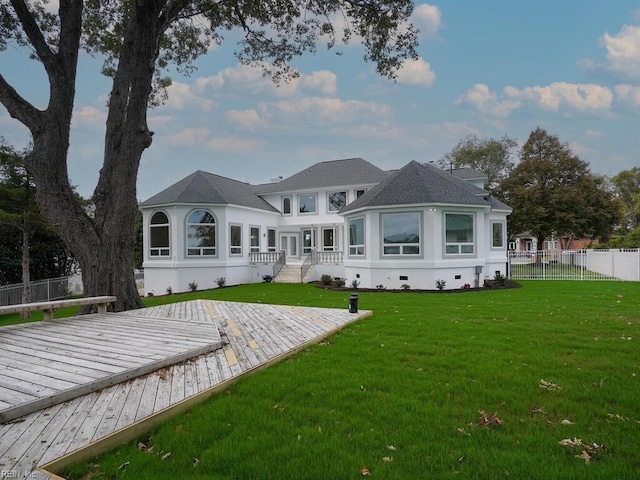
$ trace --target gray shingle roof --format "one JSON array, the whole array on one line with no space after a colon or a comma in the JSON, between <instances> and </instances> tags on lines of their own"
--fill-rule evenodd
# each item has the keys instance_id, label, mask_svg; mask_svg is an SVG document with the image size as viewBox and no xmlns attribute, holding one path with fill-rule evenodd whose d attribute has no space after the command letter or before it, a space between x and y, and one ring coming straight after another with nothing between
<instances>
[{"instance_id":1,"label":"gray shingle roof","mask_svg":"<svg viewBox=\"0 0 640 480\"><path fill-rule=\"evenodd\" d=\"M201 171L197 171L141 203L142 207L171 204L201 204L224 205L235 205L275 212L279 211L255 194L251 185L224 177Z\"/></svg>"},{"instance_id":2,"label":"gray shingle roof","mask_svg":"<svg viewBox=\"0 0 640 480\"><path fill-rule=\"evenodd\" d=\"M462 179L467 181L472 180L488 180L487 175L477 170L467 167L460 168L453 168L450 173Z\"/></svg>"},{"instance_id":3,"label":"gray shingle roof","mask_svg":"<svg viewBox=\"0 0 640 480\"><path fill-rule=\"evenodd\" d=\"M476 205L494 206L494 200L490 199L487 192L457 177L449 172L428 164L423 164L413 161L393 174L350 204L341 209L340 214L367 207L398 205L433 204ZM507 205L501 204L508 209Z\"/></svg>"},{"instance_id":4,"label":"gray shingle roof","mask_svg":"<svg viewBox=\"0 0 640 480\"><path fill-rule=\"evenodd\" d=\"M344 186L376 184L388 177L388 173L382 170L361 158L351 158L317 163L279 182L255 186L254 191L259 194L287 192L299 190L305 190L318 188Z\"/></svg>"}]
</instances>

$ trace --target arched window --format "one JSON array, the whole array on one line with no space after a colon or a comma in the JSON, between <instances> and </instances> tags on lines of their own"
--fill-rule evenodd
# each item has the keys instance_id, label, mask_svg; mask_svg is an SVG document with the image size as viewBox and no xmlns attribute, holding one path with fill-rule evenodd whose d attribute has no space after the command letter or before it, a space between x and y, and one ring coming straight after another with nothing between
<instances>
[{"instance_id":1,"label":"arched window","mask_svg":"<svg viewBox=\"0 0 640 480\"><path fill-rule=\"evenodd\" d=\"M187 256L212 256L216 255L216 238L215 219L210 212L203 210L196 210L189 215L187 219Z\"/></svg>"},{"instance_id":2,"label":"arched window","mask_svg":"<svg viewBox=\"0 0 640 480\"><path fill-rule=\"evenodd\" d=\"M157 212L152 215L150 222L150 233L149 237L150 253L150 257L166 257L170 256L170 228L168 216L163 212Z\"/></svg>"}]
</instances>

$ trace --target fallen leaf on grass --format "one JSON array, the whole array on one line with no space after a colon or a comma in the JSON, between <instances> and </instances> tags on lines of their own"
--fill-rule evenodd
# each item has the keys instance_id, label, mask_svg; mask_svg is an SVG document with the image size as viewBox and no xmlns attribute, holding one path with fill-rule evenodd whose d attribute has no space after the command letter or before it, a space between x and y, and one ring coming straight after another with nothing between
<instances>
[{"instance_id":1,"label":"fallen leaf on grass","mask_svg":"<svg viewBox=\"0 0 640 480\"><path fill-rule=\"evenodd\" d=\"M479 410L480 416L476 422L479 426L488 427L492 425L500 425L504 422L497 416L497 412L487 415L484 410Z\"/></svg>"},{"instance_id":2,"label":"fallen leaf on grass","mask_svg":"<svg viewBox=\"0 0 640 480\"><path fill-rule=\"evenodd\" d=\"M574 455L575 458L584 459L586 464L589 464L590 462L592 457L588 454L586 450L583 450L581 454L579 455Z\"/></svg>"},{"instance_id":3,"label":"fallen leaf on grass","mask_svg":"<svg viewBox=\"0 0 640 480\"><path fill-rule=\"evenodd\" d=\"M140 451L147 451L148 448L147 445L142 442L138 442L137 446Z\"/></svg>"},{"instance_id":4,"label":"fallen leaf on grass","mask_svg":"<svg viewBox=\"0 0 640 480\"><path fill-rule=\"evenodd\" d=\"M362 467L360 471L361 475L364 476L370 476L371 474L368 468L366 467Z\"/></svg>"},{"instance_id":5,"label":"fallen leaf on grass","mask_svg":"<svg viewBox=\"0 0 640 480\"><path fill-rule=\"evenodd\" d=\"M546 381L542 378L539 383L539 387L544 389L551 390L559 390L562 388L561 387L554 383Z\"/></svg>"},{"instance_id":6,"label":"fallen leaf on grass","mask_svg":"<svg viewBox=\"0 0 640 480\"><path fill-rule=\"evenodd\" d=\"M200 460L198 458L194 457L193 460L193 467L198 467L198 466L200 462Z\"/></svg>"},{"instance_id":7,"label":"fallen leaf on grass","mask_svg":"<svg viewBox=\"0 0 640 480\"><path fill-rule=\"evenodd\" d=\"M561 422L562 425L572 425L575 423L567 419L563 419Z\"/></svg>"},{"instance_id":8,"label":"fallen leaf on grass","mask_svg":"<svg viewBox=\"0 0 640 480\"><path fill-rule=\"evenodd\" d=\"M389 462L393 461L393 457L390 457L386 456L381 459L385 462Z\"/></svg>"},{"instance_id":9,"label":"fallen leaf on grass","mask_svg":"<svg viewBox=\"0 0 640 480\"><path fill-rule=\"evenodd\" d=\"M460 427L461 428L457 428L457 430L461 435L470 436L471 436L471 434L467 432L464 428Z\"/></svg>"},{"instance_id":10,"label":"fallen leaf on grass","mask_svg":"<svg viewBox=\"0 0 640 480\"><path fill-rule=\"evenodd\" d=\"M118 468L118 470L121 470L125 468L129 465L130 465L130 462L129 461L122 463Z\"/></svg>"},{"instance_id":11,"label":"fallen leaf on grass","mask_svg":"<svg viewBox=\"0 0 640 480\"><path fill-rule=\"evenodd\" d=\"M391 451L397 451L397 448L393 445L389 445L388 447L387 445L387 449Z\"/></svg>"},{"instance_id":12,"label":"fallen leaf on grass","mask_svg":"<svg viewBox=\"0 0 640 480\"><path fill-rule=\"evenodd\" d=\"M161 456L161 460L163 460L163 461L167 459L171 454L171 452L169 452L165 453L165 454Z\"/></svg>"},{"instance_id":13,"label":"fallen leaf on grass","mask_svg":"<svg viewBox=\"0 0 640 480\"><path fill-rule=\"evenodd\" d=\"M607 414L607 417L613 419L615 418L624 422L627 421L629 421L629 419L630 418L621 416L618 414Z\"/></svg>"}]
</instances>

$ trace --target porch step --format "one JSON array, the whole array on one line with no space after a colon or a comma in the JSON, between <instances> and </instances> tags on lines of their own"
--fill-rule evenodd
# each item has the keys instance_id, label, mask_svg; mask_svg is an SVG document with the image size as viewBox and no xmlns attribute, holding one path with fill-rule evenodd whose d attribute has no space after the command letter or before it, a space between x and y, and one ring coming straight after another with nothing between
<instances>
[{"instance_id":1,"label":"porch step","mask_svg":"<svg viewBox=\"0 0 640 480\"><path fill-rule=\"evenodd\" d=\"M311 268L303 280L301 280L301 265L297 265L285 265L273 281L280 283L303 283L309 275L311 271Z\"/></svg>"}]
</instances>

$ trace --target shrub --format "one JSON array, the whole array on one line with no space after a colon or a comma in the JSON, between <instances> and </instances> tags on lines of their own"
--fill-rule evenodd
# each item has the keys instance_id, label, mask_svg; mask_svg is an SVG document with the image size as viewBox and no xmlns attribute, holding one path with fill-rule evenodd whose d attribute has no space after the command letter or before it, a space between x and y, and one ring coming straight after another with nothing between
<instances>
[{"instance_id":1,"label":"shrub","mask_svg":"<svg viewBox=\"0 0 640 480\"><path fill-rule=\"evenodd\" d=\"M196 292L198 287L198 285L196 281L194 280L188 284L189 290L192 292Z\"/></svg>"},{"instance_id":2,"label":"shrub","mask_svg":"<svg viewBox=\"0 0 640 480\"><path fill-rule=\"evenodd\" d=\"M471 287L472 286L468 283L465 283L462 288L466 290L466 289L470 289Z\"/></svg>"},{"instance_id":3,"label":"shrub","mask_svg":"<svg viewBox=\"0 0 640 480\"><path fill-rule=\"evenodd\" d=\"M354 279L351 283L351 287L354 289L358 289L360 282L356 279Z\"/></svg>"},{"instance_id":4,"label":"shrub","mask_svg":"<svg viewBox=\"0 0 640 480\"><path fill-rule=\"evenodd\" d=\"M500 285L504 285L506 282L506 276L503 276L500 272L496 272L494 278L495 281Z\"/></svg>"},{"instance_id":5,"label":"shrub","mask_svg":"<svg viewBox=\"0 0 640 480\"><path fill-rule=\"evenodd\" d=\"M345 284L346 283L344 279L337 277L335 279L334 277L333 283L335 287L343 287Z\"/></svg>"},{"instance_id":6,"label":"shrub","mask_svg":"<svg viewBox=\"0 0 640 480\"><path fill-rule=\"evenodd\" d=\"M439 279L435 281L435 285L438 290L442 291L446 285L446 281L441 279Z\"/></svg>"},{"instance_id":7,"label":"shrub","mask_svg":"<svg viewBox=\"0 0 640 480\"><path fill-rule=\"evenodd\" d=\"M216 279L216 282L219 288L221 288L225 286L226 282L226 278L224 277L220 277Z\"/></svg>"},{"instance_id":8,"label":"shrub","mask_svg":"<svg viewBox=\"0 0 640 480\"><path fill-rule=\"evenodd\" d=\"M268 274L264 274L262 278L263 282L267 283L271 283L273 280L273 276Z\"/></svg>"},{"instance_id":9,"label":"shrub","mask_svg":"<svg viewBox=\"0 0 640 480\"><path fill-rule=\"evenodd\" d=\"M376 289L380 290L384 290L387 288L382 284L378 284L376 287Z\"/></svg>"},{"instance_id":10,"label":"shrub","mask_svg":"<svg viewBox=\"0 0 640 480\"><path fill-rule=\"evenodd\" d=\"M406 284L402 284L401 287L401 289L407 291L405 290L409 290L411 289L410 285Z\"/></svg>"},{"instance_id":11,"label":"shrub","mask_svg":"<svg viewBox=\"0 0 640 480\"><path fill-rule=\"evenodd\" d=\"M333 282L333 278L331 275L325 274L321 276L320 283L323 285L328 286L332 284Z\"/></svg>"},{"instance_id":12,"label":"shrub","mask_svg":"<svg viewBox=\"0 0 640 480\"><path fill-rule=\"evenodd\" d=\"M172 288L170 285L168 288L167 286L166 293L169 295L173 294L172 293Z\"/></svg>"}]
</instances>

